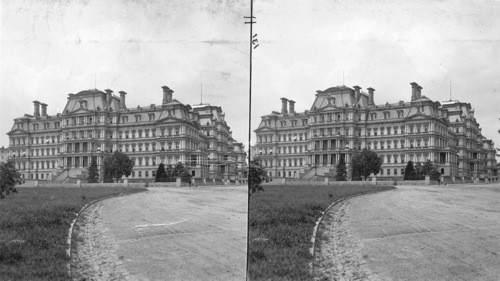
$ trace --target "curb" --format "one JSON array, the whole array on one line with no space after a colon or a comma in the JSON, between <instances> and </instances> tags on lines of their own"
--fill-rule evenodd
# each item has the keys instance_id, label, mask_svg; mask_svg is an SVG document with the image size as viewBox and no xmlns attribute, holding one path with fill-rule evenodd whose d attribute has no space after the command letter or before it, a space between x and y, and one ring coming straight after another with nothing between
<instances>
[{"instance_id":1,"label":"curb","mask_svg":"<svg viewBox=\"0 0 500 281\"><path fill-rule=\"evenodd\" d=\"M313 275L314 271L314 256L316 244L315 245L316 240L317 232L319 225L322 221L324 217L325 214L333 207L339 203L346 200L354 198L360 196L367 195L380 192L389 191L387 190L383 190L381 191L369 191L339 199L330 204L322 213L320 217L318 219L314 228L312 237L311 238L312 245L309 251L313 258L311 262L309 264L310 270L310 274Z\"/></svg>"},{"instance_id":2,"label":"curb","mask_svg":"<svg viewBox=\"0 0 500 281\"><path fill-rule=\"evenodd\" d=\"M68 273L68 274L71 279L71 268L73 241L72 237L74 232L74 226L79 218L80 218L82 213L89 207L94 204L108 199L120 197L124 196L128 196L139 193L140 192L134 192L136 193L129 193L127 194L121 193L93 200L82 207L78 213L76 213L76 216L71 223L69 228L68 233L67 245L69 246L67 250L66 249L66 253L69 258L69 262L67 263ZM147 190L141 192L143 192L148 191L148 187L143 187Z\"/></svg>"}]
</instances>

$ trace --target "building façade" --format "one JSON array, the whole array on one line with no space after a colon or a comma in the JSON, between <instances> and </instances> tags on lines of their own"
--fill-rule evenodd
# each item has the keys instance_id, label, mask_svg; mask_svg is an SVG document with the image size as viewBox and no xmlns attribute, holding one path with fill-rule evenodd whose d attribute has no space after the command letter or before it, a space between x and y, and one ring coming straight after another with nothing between
<instances>
[{"instance_id":1,"label":"building fa\u00e7ade","mask_svg":"<svg viewBox=\"0 0 500 281\"><path fill-rule=\"evenodd\" d=\"M34 101L34 114L16 118L12 128L8 133L10 142L8 149L9 159L13 159L23 179L51 180L64 182L74 178L85 179L90 162L95 160L101 170L104 157L118 150L128 155L135 163L130 181L151 180L154 176L159 163L170 164L182 163L187 167L193 177L199 179L247 179L246 155L243 144L234 140L230 128L225 120L225 114L220 107L207 104L193 105L186 105L173 98L173 92L168 86L163 86L163 99L161 105L138 106L134 108L126 108L126 92L120 91L119 97L114 95L112 90L101 91L96 89L82 91L76 94L68 94L66 105L62 113L51 116L47 114L47 104Z\"/></svg>"},{"instance_id":2,"label":"building fa\u00e7ade","mask_svg":"<svg viewBox=\"0 0 500 281\"><path fill-rule=\"evenodd\" d=\"M456 101L436 102L422 95L422 87L413 82L411 86L411 100L376 105L374 101L375 88L367 88L368 93L361 91L361 87L355 86L351 88L344 86L333 87L322 91L317 91L315 99L310 109L303 112L295 112L295 101L281 97L282 105L281 111L262 116L260 124L255 131L257 140L253 153L260 158L269 176L310 179L317 175L334 177L335 167L341 156L346 160L349 179L352 172L352 157L363 148L369 148L382 157L383 163L378 176L387 179L401 179L408 161L423 162L430 159L443 176L470 177L498 180L494 143L482 135L480 125L474 117L474 111L469 103Z\"/></svg>"}]
</instances>

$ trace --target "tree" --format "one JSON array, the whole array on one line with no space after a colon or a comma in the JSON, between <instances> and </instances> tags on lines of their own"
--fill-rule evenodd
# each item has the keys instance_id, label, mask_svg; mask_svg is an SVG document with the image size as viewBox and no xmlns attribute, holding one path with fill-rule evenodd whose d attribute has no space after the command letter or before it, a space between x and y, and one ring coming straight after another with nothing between
<instances>
[{"instance_id":1,"label":"tree","mask_svg":"<svg viewBox=\"0 0 500 281\"><path fill-rule=\"evenodd\" d=\"M176 164L173 169L173 177L175 178L180 177L182 182L190 182L192 177L188 170L187 170L183 164L179 162L179 163Z\"/></svg>"},{"instance_id":2,"label":"tree","mask_svg":"<svg viewBox=\"0 0 500 281\"><path fill-rule=\"evenodd\" d=\"M21 176L15 167L14 162L10 160L4 163L0 163L0 199L6 198L4 197L13 193L18 193L14 185L22 183Z\"/></svg>"},{"instance_id":3,"label":"tree","mask_svg":"<svg viewBox=\"0 0 500 281\"><path fill-rule=\"evenodd\" d=\"M165 169L165 165L162 163L160 163L156 172L155 178L155 182L166 182L167 180L167 174Z\"/></svg>"},{"instance_id":4,"label":"tree","mask_svg":"<svg viewBox=\"0 0 500 281\"><path fill-rule=\"evenodd\" d=\"M104 160L104 182L118 182L121 177L125 175L127 178L131 174L134 164L134 162L125 154L116 150L112 155L108 155Z\"/></svg>"},{"instance_id":5,"label":"tree","mask_svg":"<svg viewBox=\"0 0 500 281\"><path fill-rule=\"evenodd\" d=\"M362 177L365 181L372 173L376 176L379 172L383 161L381 157L380 157L374 152L369 149L365 148L358 154L354 155L353 160L353 178L356 179Z\"/></svg>"},{"instance_id":6,"label":"tree","mask_svg":"<svg viewBox=\"0 0 500 281\"><path fill-rule=\"evenodd\" d=\"M336 167L336 171L335 180L338 181L346 181L347 179L346 163L345 162L344 157L340 157L340 161L338 163Z\"/></svg>"},{"instance_id":7,"label":"tree","mask_svg":"<svg viewBox=\"0 0 500 281\"><path fill-rule=\"evenodd\" d=\"M423 164L422 169L422 175L429 175L431 180L436 181L441 177L441 175L437 170L437 169L432 163L430 160L428 160Z\"/></svg>"},{"instance_id":8,"label":"tree","mask_svg":"<svg viewBox=\"0 0 500 281\"><path fill-rule=\"evenodd\" d=\"M359 169L355 169L354 165L353 164L352 176L352 180L355 181L360 181L364 179L360 176Z\"/></svg>"},{"instance_id":9,"label":"tree","mask_svg":"<svg viewBox=\"0 0 500 281\"><path fill-rule=\"evenodd\" d=\"M424 175L429 175L435 168L431 161L429 160L427 160L422 166L421 173Z\"/></svg>"},{"instance_id":10,"label":"tree","mask_svg":"<svg viewBox=\"0 0 500 281\"><path fill-rule=\"evenodd\" d=\"M425 174L423 172L423 167L421 163L420 162L416 162L414 165L415 173L415 180L423 180L425 178Z\"/></svg>"},{"instance_id":11,"label":"tree","mask_svg":"<svg viewBox=\"0 0 500 281\"><path fill-rule=\"evenodd\" d=\"M166 165L165 169L167 182L172 182L176 181L176 180L173 173L173 168L171 164L167 164L169 165Z\"/></svg>"},{"instance_id":12,"label":"tree","mask_svg":"<svg viewBox=\"0 0 500 281\"><path fill-rule=\"evenodd\" d=\"M411 160L407 163L407 165L405 169L404 180L415 180L416 176L416 175L413 163Z\"/></svg>"},{"instance_id":13,"label":"tree","mask_svg":"<svg viewBox=\"0 0 500 281\"><path fill-rule=\"evenodd\" d=\"M263 168L259 158L256 158L250 161L249 170L248 183L249 181L249 194L261 191L264 191L264 188L260 185L268 178L267 173L264 168Z\"/></svg>"},{"instance_id":14,"label":"tree","mask_svg":"<svg viewBox=\"0 0 500 281\"><path fill-rule=\"evenodd\" d=\"M440 180L441 176L441 173L435 169L430 172L429 171L430 178L431 180L436 181Z\"/></svg>"},{"instance_id":15,"label":"tree","mask_svg":"<svg viewBox=\"0 0 500 281\"><path fill-rule=\"evenodd\" d=\"M88 175L87 179L89 183L98 183L99 181L99 176L98 169L96 161L92 161L88 169Z\"/></svg>"}]
</instances>

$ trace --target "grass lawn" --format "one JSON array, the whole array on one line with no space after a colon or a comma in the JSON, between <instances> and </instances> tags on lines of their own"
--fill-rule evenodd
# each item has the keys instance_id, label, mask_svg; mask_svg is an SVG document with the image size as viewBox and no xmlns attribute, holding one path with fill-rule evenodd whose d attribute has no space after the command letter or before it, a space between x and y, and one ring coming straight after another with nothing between
<instances>
[{"instance_id":1,"label":"grass lawn","mask_svg":"<svg viewBox=\"0 0 500 281\"><path fill-rule=\"evenodd\" d=\"M333 202L339 199L364 192L389 190L395 188L387 186L363 185L332 186L265 186L265 191L250 195L249 214L249 220L248 275L250 280L303 280L312 279L309 270L309 263L314 259L308 250L312 247L311 239L315 224L321 213Z\"/></svg>"},{"instance_id":2,"label":"grass lawn","mask_svg":"<svg viewBox=\"0 0 500 281\"><path fill-rule=\"evenodd\" d=\"M86 204L96 199L122 193L132 193L146 190L142 188L130 188L109 187L105 188L18 188L18 193L0 200L0 280L70 280L67 270L67 265L69 258L66 254L68 233L69 227L77 212Z\"/></svg>"}]
</instances>

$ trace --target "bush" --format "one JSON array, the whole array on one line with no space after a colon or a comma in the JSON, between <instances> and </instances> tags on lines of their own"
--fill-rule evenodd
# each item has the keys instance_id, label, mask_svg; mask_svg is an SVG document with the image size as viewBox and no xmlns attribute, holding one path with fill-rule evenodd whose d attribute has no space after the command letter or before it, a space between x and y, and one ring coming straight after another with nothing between
<instances>
[{"instance_id":1,"label":"bush","mask_svg":"<svg viewBox=\"0 0 500 281\"><path fill-rule=\"evenodd\" d=\"M249 169L249 176L248 180L249 184L249 194L261 191L265 191L261 185L263 182L268 180L267 172L265 170L262 166L260 160L261 159L255 158L250 162Z\"/></svg>"},{"instance_id":2,"label":"bush","mask_svg":"<svg viewBox=\"0 0 500 281\"><path fill-rule=\"evenodd\" d=\"M13 161L10 160L4 163L0 163L0 199L6 198L4 197L13 193L18 193L14 185L19 184L23 181L19 173L16 169Z\"/></svg>"}]
</instances>

